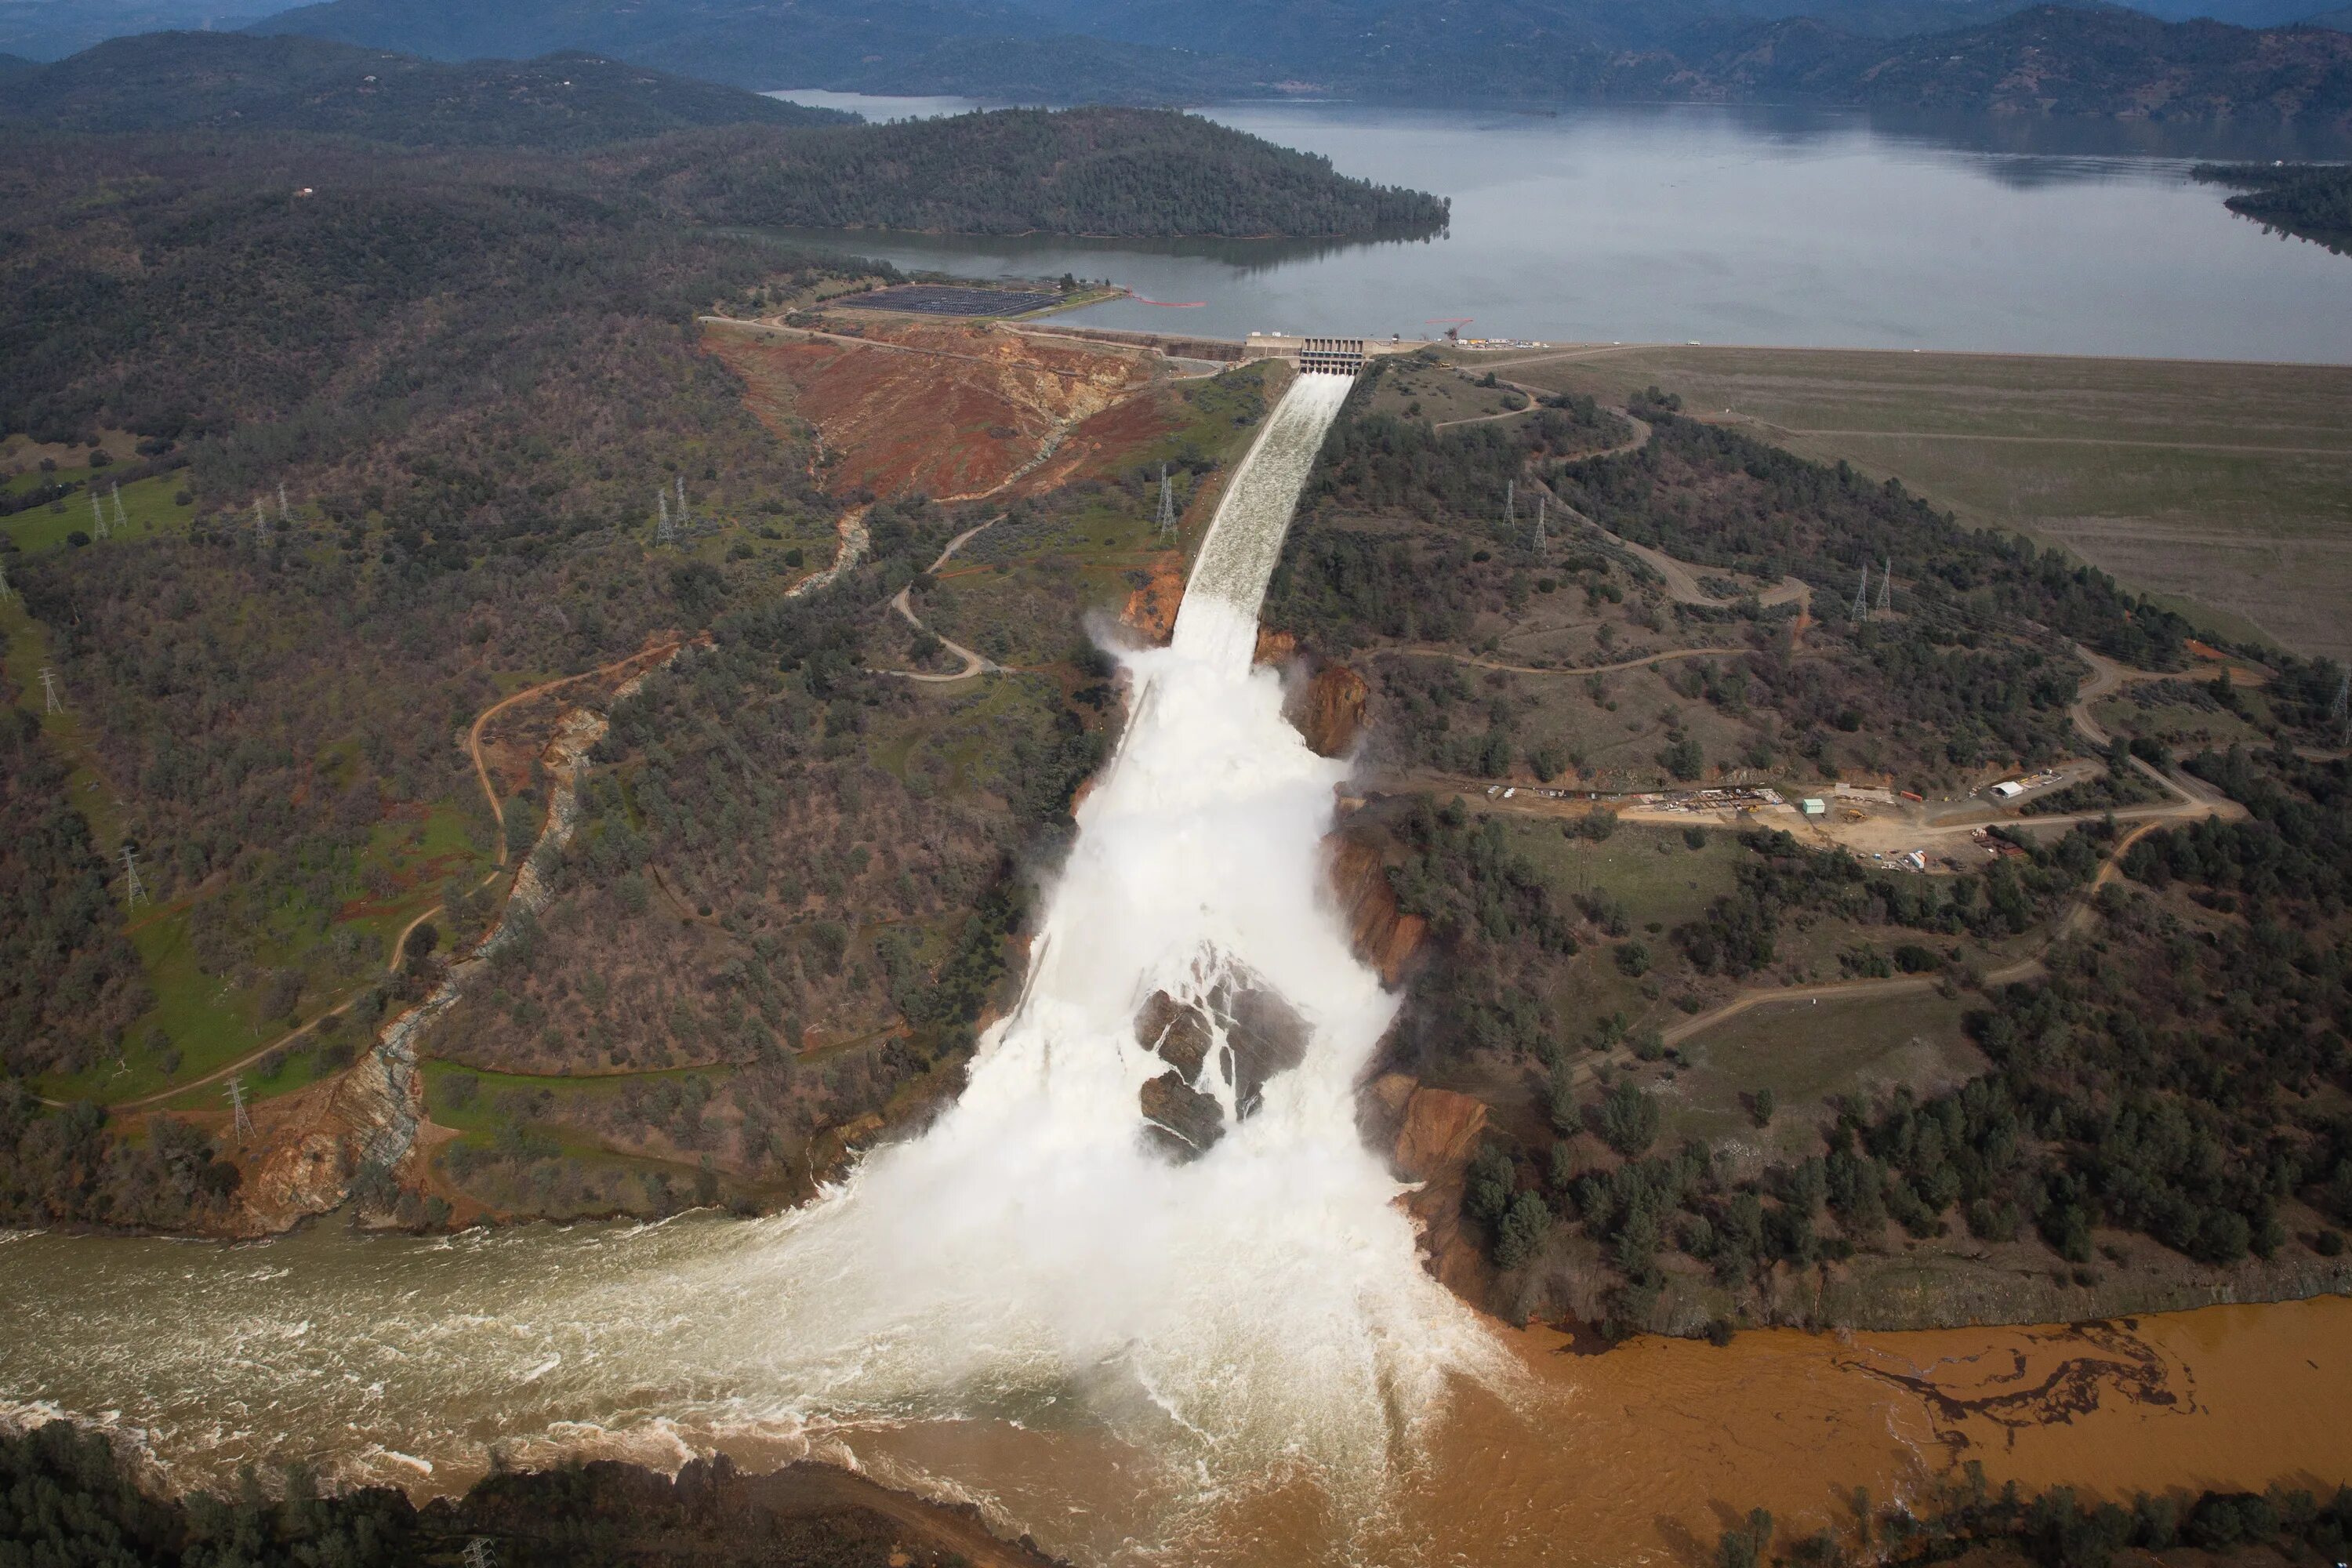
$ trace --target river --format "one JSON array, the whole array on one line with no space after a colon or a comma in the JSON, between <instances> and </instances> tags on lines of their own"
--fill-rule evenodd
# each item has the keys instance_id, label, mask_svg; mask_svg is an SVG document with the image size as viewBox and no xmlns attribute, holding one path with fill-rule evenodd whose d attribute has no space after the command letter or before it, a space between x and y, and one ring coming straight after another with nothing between
<instances>
[{"instance_id":1,"label":"river","mask_svg":"<svg viewBox=\"0 0 2352 1568\"><path fill-rule=\"evenodd\" d=\"M2134 1489L2334 1486L2352 1475L2352 1300L2208 1309L2102 1325L1824 1335L1759 1331L1720 1348L1692 1341L1638 1340L1599 1355L1578 1354L1549 1331L1489 1330L1510 1361L1507 1376L1454 1377L1423 1440L1397 1453L1372 1496L1337 1494L1307 1450L1242 1473L1186 1453L1166 1414L1121 1405L1116 1367L1050 1379L968 1383L944 1403L908 1387L873 1404L848 1395L873 1369L791 1343L796 1288L761 1265L790 1219L742 1223L690 1215L660 1227L546 1226L429 1239L357 1234L333 1222L261 1246L38 1235L0 1243L13 1325L0 1339L0 1383L17 1418L68 1409L119 1431L181 1483L228 1484L242 1459L322 1458L333 1474L434 1491L462 1489L499 1454L515 1464L590 1454L664 1466L717 1448L758 1466L815 1453L937 1498L979 1502L994 1524L1086 1563L1594 1565L1683 1561L1750 1506L1765 1506L1795 1532L1846 1523L1843 1499L1864 1485L1880 1503L1922 1495L1930 1479L1973 1458L1997 1483L2071 1484L2125 1498ZM978 1315L968 1345L984 1351L995 1320Z\"/></svg>"},{"instance_id":2,"label":"river","mask_svg":"<svg viewBox=\"0 0 2352 1568\"><path fill-rule=\"evenodd\" d=\"M1107 278L1171 309L1120 300L1066 318L1108 326L1239 336L1252 330L1435 336L1444 318L1471 318L1465 333L1560 342L1660 342L2341 363L2352 361L2352 259L2271 236L2224 208L2225 190L2188 178L2196 161L2352 154L2344 142L2304 142L2281 132L2054 121L1898 121L1855 112L1692 106L1579 106L1547 114L1322 104L1252 104L1205 110L1217 121L1329 157L1339 172L1432 191L1453 199L1452 226L1442 238L1350 244L1268 241L1135 243L782 230L790 239L969 276ZM894 119L970 107L961 101L797 92L782 95Z\"/></svg>"}]
</instances>

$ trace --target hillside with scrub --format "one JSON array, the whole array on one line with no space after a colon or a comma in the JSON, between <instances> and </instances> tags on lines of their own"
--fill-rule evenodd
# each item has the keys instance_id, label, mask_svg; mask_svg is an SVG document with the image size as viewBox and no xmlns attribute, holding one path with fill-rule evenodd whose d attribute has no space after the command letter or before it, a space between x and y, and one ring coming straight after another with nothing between
<instances>
[{"instance_id":1,"label":"hillside with scrub","mask_svg":"<svg viewBox=\"0 0 2352 1568\"><path fill-rule=\"evenodd\" d=\"M1617 408L1522 386L1517 415L1441 426L1417 413L1477 383L1433 354L1386 362L1360 385L1324 449L1265 609L1333 688L1359 692L1360 805L1341 825L1352 908L1393 908L1385 952L1411 998L1388 1058L1421 1116L1449 1128L1463 1156L1418 1199L1443 1276L1501 1310L1631 1331L1721 1332L1748 1322L1893 1325L2072 1318L2187 1303L2213 1289L2284 1297L2341 1288L2352 1203L2347 895L2352 799L2335 710L2340 667L2200 640L2192 625L2064 556L1961 523L1904 489L1695 418L1654 386ZM1981 793L1992 779L2040 781L2011 805Z\"/></svg>"},{"instance_id":2,"label":"hillside with scrub","mask_svg":"<svg viewBox=\"0 0 2352 1568\"><path fill-rule=\"evenodd\" d=\"M1179 385L1130 351L1062 348L988 328L931 328L927 354L768 353L761 326L897 274L677 225L670 198L568 155L241 134L216 139L23 138L8 179L33 241L10 252L0 532L9 754L0 900L8 909L0 1208L11 1220L254 1234L343 1202L405 1225L793 1202L857 1143L949 1093L1013 962L1037 865L1055 853L1118 716L1085 616L1118 614L1174 558L1146 478L1171 460L1196 510L1265 408L1260 371ZM976 448L949 467L911 467L857 443L955 406ZM958 665L922 616L988 648L989 680L933 683ZM978 580L950 586L932 569L973 531ZM965 626L982 603L1008 631Z\"/></svg>"}]
</instances>

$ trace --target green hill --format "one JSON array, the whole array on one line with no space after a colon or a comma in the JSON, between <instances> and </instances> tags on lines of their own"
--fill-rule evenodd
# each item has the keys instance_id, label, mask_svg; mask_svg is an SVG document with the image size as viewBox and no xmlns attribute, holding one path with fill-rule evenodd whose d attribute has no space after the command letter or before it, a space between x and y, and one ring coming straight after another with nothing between
<instances>
[{"instance_id":1,"label":"green hill","mask_svg":"<svg viewBox=\"0 0 2352 1568\"><path fill-rule=\"evenodd\" d=\"M1727 98L1824 101L1845 105L2181 119L2274 116L2343 127L2352 123L2352 36L2312 27L2251 29L2204 20L2169 24L2135 12L2046 5L1979 26L1897 40L1859 39L1802 18L1776 24L1705 62L1697 74L1711 92Z\"/></svg>"},{"instance_id":2,"label":"green hill","mask_svg":"<svg viewBox=\"0 0 2352 1568\"><path fill-rule=\"evenodd\" d=\"M1449 206L1438 196L1339 175L1326 158L1284 148L1200 118L1169 110L1097 107L1066 110L1012 110L882 125L796 132L736 132L676 139L648 152L644 178L706 220L743 224L984 233L1046 232L1078 235L1317 237L1442 227Z\"/></svg>"},{"instance_id":3,"label":"green hill","mask_svg":"<svg viewBox=\"0 0 2352 1568\"><path fill-rule=\"evenodd\" d=\"M653 136L675 130L736 124L797 126L854 122L856 117L791 104L743 90L581 53L552 54L533 60L446 63L308 37L169 31L112 40L56 63L18 71L0 109L0 126L81 132L134 132L199 128L338 133L405 144L575 147Z\"/></svg>"},{"instance_id":4,"label":"green hill","mask_svg":"<svg viewBox=\"0 0 2352 1568\"><path fill-rule=\"evenodd\" d=\"M883 92L937 90L1000 99L1138 103L1194 101L1246 89L1271 78L1237 59L1077 36L1087 28L1056 28L1029 11L992 0L673 0L656 6L562 0L330 0L279 14L252 26L255 33L295 33L452 59L530 57L558 49L591 49L697 78L759 89L800 87Z\"/></svg>"}]
</instances>

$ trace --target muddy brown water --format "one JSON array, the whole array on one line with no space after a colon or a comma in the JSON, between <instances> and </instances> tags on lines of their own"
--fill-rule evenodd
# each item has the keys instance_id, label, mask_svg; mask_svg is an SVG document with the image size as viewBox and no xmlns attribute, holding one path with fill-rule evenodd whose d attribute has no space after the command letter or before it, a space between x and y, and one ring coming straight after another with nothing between
<instances>
[{"instance_id":1,"label":"muddy brown water","mask_svg":"<svg viewBox=\"0 0 2352 1568\"><path fill-rule=\"evenodd\" d=\"M180 1485L223 1485L245 1459L314 1459L344 1479L398 1483L420 1492L463 1489L499 1455L525 1465L584 1454L672 1466L692 1452L722 1449L754 1466L814 1454L936 1498L978 1502L993 1525L1082 1563L1534 1564L1697 1562L1727 1522L1760 1505L1797 1533L1848 1521L1844 1499L1863 1485L1880 1501L1920 1497L1935 1478L1977 1459L1995 1483L2071 1484L2095 1492L2352 1483L2352 1298L2212 1309L2074 1326L1981 1328L1902 1333L1743 1332L1727 1346L1649 1338L1587 1355L1554 1331L1495 1329L1526 1374L1513 1385L1455 1387L1423 1452L1400 1455L1376 1486L1339 1489L1274 1454L1244 1484L1169 1458L1145 1423L1102 1415L1077 1387L973 1390L951 1404L826 1411L823 1390L780 1373L790 1351L759 1339L760 1289L672 1292L665 1283L752 1253L764 1226L693 1219L658 1227L549 1227L422 1241L321 1226L268 1245L234 1247L100 1237L15 1236L0 1247L11 1309L0 1329L0 1409L17 1421L65 1414L110 1427Z\"/></svg>"}]
</instances>

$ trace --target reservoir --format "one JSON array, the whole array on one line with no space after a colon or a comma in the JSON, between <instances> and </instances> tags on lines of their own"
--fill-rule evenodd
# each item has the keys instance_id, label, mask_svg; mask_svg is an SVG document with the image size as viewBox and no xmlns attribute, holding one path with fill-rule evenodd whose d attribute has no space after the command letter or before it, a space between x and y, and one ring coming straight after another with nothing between
<instances>
[{"instance_id":1,"label":"reservoir","mask_svg":"<svg viewBox=\"0 0 2352 1568\"><path fill-rule=\"evenodd\" d=\"M2344 363L2352 359L2352 259L2263 230L2223 206L2229 190L2189 178L2199 161L2347 157L2347 146L2243 127L2231 132L2090 121L1972 119L1927 123L1818 110L1643 105L1566 106L1555 113L1271 103L1211 108L1208 117L1278 143L1327 155L1339 172L1451 197L1452 226L1442 237L1378 241L1116 241L782 231L799 241L967 276L1107 278L1162 306L1118 300L1061 318L1102 326L1236 337L1255 330L1436 337L1450 318L1470 318L1463 335L1588 342L1637 342ZM780 95L889 119L975 108L960 100L793 92Z\"/></svg>"}]
</instances>

